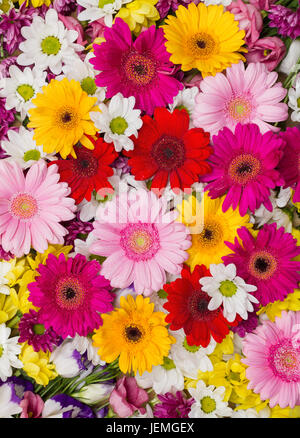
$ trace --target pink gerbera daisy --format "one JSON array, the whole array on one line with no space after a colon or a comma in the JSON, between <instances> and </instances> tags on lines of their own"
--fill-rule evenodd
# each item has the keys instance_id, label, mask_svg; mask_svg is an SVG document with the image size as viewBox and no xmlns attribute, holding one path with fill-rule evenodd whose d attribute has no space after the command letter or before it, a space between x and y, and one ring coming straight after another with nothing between
<instances>
[{"instance_id":1,"label":"pink gerbera daisy","mask_svg":"<svg viewBox=\"0 0 300 438\"><path fill-rule=\"evenodd\" d=\"M275 223L269 225L265 225L259 231L255 239L245 226L238 230L238 235L241 240L241 243L237 237L234 243L225 242L228 247L234 252L222 258L225 264L234 263L237 269L237 275L243 278L245 282L256 286L257 290L253 294L259 301L264 306L271 302L282 300L297 287L300 280L300 262L292 259L300 254L300 247L296 245L296 241L290 233L286 233L283 227L277 229Z\"/></svg>"},{"instance_id":2,"label":"pink gerbera daisy","mask_svg":"<svg viewBox=\"0 0 300 438\"><path fill-rule=\"evenodd\" d=\"M178 80L171 76L174 66L169 60L170 56L166 50L163 30L152 26L141 33L134 42L128 25L121 18L116 18L115 22L111 28L106 27L104 34L105 41L100 45L93 45L95 57L89 60L100 73L96 77L96 84L101 87L107 87L106 97L110 98L119 92L125 97L135 96L136 101L135 107L145 111L152 116L155 107L163 107L173 102L173 98L183 86Z\"/></svg>"},{"instance_id":3,"label":"pink gerbera daisy","mask_svg":"<svg viewBox=\"0 0 300 438\"><path fill-rule=\"evenodd\" d=\"M49 254L45 265L41 264L37 270L40 275L35 278L35 282L29 284L28 288L30 292L29 299L34 305L40 308L39 313L39 319L47 329L51 327L60 335L64 338L68 336L74 337L77 334L81 336L86 336L102 324L102 319L99 313L105 313L113 310L112 302L113 298L110 292L111 288L109 282L99 273L101 266L97 261L87 261L83 255L78 254L73 258L66 259L64 254L60 254L57 259L53 254Z\"/></svg>"},{"instance_id":4,"label":"pink gerbera daisy","mask_svg":"<svg viewBox=\"0 0 300 438\"><path fill-rule=\"evenodd\" d=\"M262 135L257 125L253 124L242 125L238 124L235 129L234 135L226 126L217 136L213 136L214 154L208 159L212 164L212 173L206 175L204 180L211 182L205 187L209 192L209 196L213 199L220 197L227 193L222 206L224 212L228 210L231 205L234 210L239 205L239 212L243 217L247 212L248 208L254 213L257 208L262 204L271 212L273 208L270 199L270 190L283 184L279 172L275 169L283 153L284 142L276 136L270 131Z\"/></svg>"},{"instance_id":5,"label":"pink gerbera daisy","mask_svg":"<svg viewBox=\"0 0 300 438\"><path fill-rule=\"evenodd\" d=\"M21 167L15 162L2 161L0 163L0 232L1 244L4 250L12 252L15 256L19 257L29 253L31 245L37 251L41 253L47 249L49 244L64 244L64 237L68 231L59 223L62 221L67 221L73 218L75 209L74 200L68 197L70 190L67 184L59 181L59 176L56 165L48 168L43 159L32 165L25 177Z\"/></svg>"},{"instance_id":6,"label":"pink gerbera daisy","mask_svg":"<svg viewBox=\"0 0 300 438\"><path fill-rule=\"evenodd\" d=\"M300 183L299 185L300 177L300 132L298 128L294 127L292 128L288 127L285 132L280 132L279 136L286 142L286 146L284 150L284 154L279 164L278 169L284 179L285 183L284 188L290 187L295 190L293 202L300 202Z\"/></svg>"},{"instance_id":7,"label":"pink gerbera daisy","mask_svg":"<svg viewBox=\"0 0 300 438\"><path fill-rule=\"evenodd\" d=\"M286 90L280 82L276 83L278 75L276 72L269 72L264 64L260 63L251 63L245 68L243 61L226 69L226 75L222 73L218 73L214 76L206 76L200 84L201 91L196 98L196 104L193 116L194 126L202 128L212 134L217 134L219 130L226 126L233 130L237 123L254 123L258 125L262 134L270 130L279 131L279 129L266 122L277 122L286 120L288 117L288 108L286 104L279 102L286 96Z\"/></svg>"},{"instance_id":8,"label":"pink gerbera daisy","mask_svg":"<svg viewBox=\"0 0 300 438\"><path fill-rule=\"evenodd\" d=\"M283 408L289 407L292 408L300 404L300 345L299 341L300 335L300 312L291 312L282 312L281 317L276 317L275 322L265 321L258 327L254 333L247 334L243 341L243 353L246 357L243 361L248 367L246 370L246 376L250 381L248 388L259 394L262 400L270 400L269 404L272 409L276 404Z\"/></svg>"},{"instance_id":9,"label":"pink gerbera daisy","mask_svg":"<svg viewBox=\"0 0 300 438\"><path fill-rule=\"evenodd\" d=\"M125 288L134 283L134 287L137 293L149 295L154 291L161 289L166 280L166 271L175 275L181 273L182 263L189 257L186 251L191 244L188 228L181 223L174 222L179 212L174 211L168 212L164 199L158 199L154 193L141 189L130 193L124 193L117 197L104 208L99 208L93 231L94 241L90 248L90 252L107 257L102 266L102 274L111 281L111 286L119 288Z\"/></svg>"}]
</instances>

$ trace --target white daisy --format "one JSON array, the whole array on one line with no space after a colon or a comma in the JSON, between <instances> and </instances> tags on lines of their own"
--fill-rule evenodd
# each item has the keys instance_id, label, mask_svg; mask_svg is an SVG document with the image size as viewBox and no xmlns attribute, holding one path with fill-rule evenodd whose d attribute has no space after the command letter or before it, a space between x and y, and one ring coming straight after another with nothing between
<instances>
[{"instance_id":1,"label":"white daisy","mask_svg":"<svg viewBox=\"0 0 300 438\"><path fill-rule=\"evenodd\" d=\"M211 297L212 297L208 305L208 309L212 311L223 305L223 315L229 322L233 322L238 314L244 319L248 319L248 312L252 312L254 309L252 303L258 303L258 300L249 293L257 290L256 286L246 284L244 280L240 277L236 276L236 267L233 263L226 266L223 264L210 264L210 271L213 277L204 277L199 280L203 290Z\"/></svg>"},{"instance_id":2,"label":"white daisy","mask_svg":"<svg viewBox=\"0 0 300 438\"><path fill-rule=\"evenodd\" d=\"M113 15L121 8L123 4L130 2L132 0L78 0L77 3L85 9L77 15L80 21L87 21L92 22L101 18L104 18L104 22L106 26L111 27L113 22Z\"/></svg>"},{"instance_id":3,"label":"white daisy","mask_svg":"<svg viewBox=\"0 0 300 438\"><path fill-rule=\"evenodd\" d=\"M177 368L182 372L184 376L193 379L197 379L198 373L199 370L203 372L212 371L213 367L211 361L207 355L212 354L216 346L216 342L212 339L209 345L205 348L198 346L189 346L186 340L186 337L182 329L174 332L170 331L171 335L176 338L176 343L172 345L171 350L171 356Z\"/></svg>"},{"instance_id":4,"label":"white daisy","mask_svg":"<svg viewBox=\"0 0 300 438\"><path fill-rule=\"evenodd\" d=\"M191 116L194 110L195 104L195 99L199 91L198 87L195 86L190 88L184 88L182 91L181 89L175 98L174 96L173 103L169 105L169 107L172 113L175 109L184 109L188 112L190 116L190 120L189 127L192 128L193 124Z\"/></svg>"},{"instance_id":5,"label":"white daisy","mask_svg":"<svg viewBox=\"0 0 300 438\"><path fill-rule=\"evenodd\" d=\"M136 377L137 384L144 389L152 388L157 394L164 394L168 392L173 392L180 391L184 389L184 378L181 372L175 365L171 358L164 358L164 364L153 367L151 372L145 371L141 377L137 372Z\"/></svg>"},{"instance_id":6,"label":"white daisy","mask_svg":"<svg viewBox=\"0 0 300 438\"><path fill-rule=\"evenodd\" d=\"M291 113L291 117L292 121L296 122L300 122L300 77L299 74L295 82L288 92L288 96L289 100L288 101L288 106L294 111Z\"/></svg>"},{"instance_id":7,"label":"white daisy","mask_svg":"<svg viewBox=\"0 0 300 438\"><path fill-rule=\"evenodd\" d=\"M18 163L21 167L25 169L30 167L40 159L44 159L52 161L56 159L55 155L54 153L48 154L44 152L42 146L37 146L35 140L33 139L34 131L32 130L27 130L24 126L20 126L19 131L9 130L7 133L8 140L4 140L0 143L2 148L9 156L6 160L12 160Z\"/></svg>"},{"instance_id":8,"label":"white daisy","mask_svg":"<svg viewBox=\"0 0 300 438\"><path fill-rule=\"evenodd\" d=\"M0 84L0 97L6 98L5 108L8 110L15 108L23 121L28 114L28 110L33 107L32 100L46 83L46 72L36 67L32 68L26 67L23 71L14 65L9 66L9 76L1 79Z\"/></svg>"},{"instance_id":9,"label":"white daisy","mask_svg":"<svg viewBox=\"0 0 300 438\"><path fill-rule=\"evenodd\" d=\"M292 223L288 215L281 209L286 206L291 196L291 192L290 188L284 189L281 187L277 196L275 190L271 190L270 200L272 204L272 211L267 210L263 204L256 210L253 216L254 220L253 223L257 224L259 228L260 227L267 223L276 223L279 229L282 225L285 229L287 233L292 231Z\"/></svg>"},{"instance_id":10,"label":"white daisy","mask_svg":"<svg viewBox=\"0 0 300 438\"><path fill-rule=\"evenodd\" d=\"M108 143L113 142L116 151L119 152L124 148L126 150L133 150L134 146L133 142L129 137L133 134L136 138L138 134L137 130L141 128L143 122L140 117L141 111L134 108L135 102L134 96L125 99L122 94L118 93L110 100L109 105L101 104L99 106L101 112L90 112L91 118L97 129L104 133L104 141Z\"/></svg>"},{"instance_id":11,"label":"white daisy","mask_svg":"<svg viewBox=\"0 0 300 438\"><path fill-rule=\"evenodd\" d=\"M221 386L216 388L211 385L207 387L202 380L198 380L196 388L189 388L188 390L192 397L194 398L195 402L191 407L191 410L189 414L189 418L217 418L228 417L232 415L232 410L224 400L225 391L225 387Z\"/></svg>"},{"instance_id":12,"label":"white daisy","mask_svg":"<svg viewBox=\"0 0 300 438\"><path fill-rule=\"evenodd\" d=\"M10 282L9 281L6 277L6 276L11 269L12 265L9 262L3 261L1 262L0 263L0 293L6 295L10 295L10 288L6 285Z\"/></svg>"},{"instance_id":13,"label":"white daisy","mask_svg":"<svg viewBox=\"0 0 300 438\"><path fill-rule=\"evenodd\" d=\"M17 357L21 352L21 345L18 344L18 336L10 338L11 329L7 327L3 322L0 326L0 379L5 382L7 378L12 376L12 367L17 368L22 368L23 364Z\"/></svg>"},{"instance_id":14,"label":"white daisy","mask_svg":"<svg viewBox=\"0 0 300 438\"><path fill-rule=\"evenodd\" d=\"M64 26L63 22L58 19L58 15L55 9L49 9L46 14L44 19L36 14L30 26L24 26L21 30L22 35L26 40L18 45L22 52L17 59L17 63L23 66L35 64L39 68L44 70L48 68L56 75L61 73L63 63L72 63L77 56L76 52L83 50L83 46L74 43L78 36L78 32L74 30L69 30Z\"/></svg>"},{"instance_id":15,"label":"white daisy","mask_svg":"<svg viewBox=\"0 0 300 438\"><path fill-rule=\"evenodd\" d=\"M18 414L22 412L22 409L19 404L20 401L16 395L15 392L13 383L7 383L0 386L0 418L12 418L12 416Z\"/></svg>"},{"instance_id":16,"label":"white daisy","mask_svg":"<svg viewBox=\"0 0 300 438\"><path fill-rule=\"evenodd\" d=\"M92 340L88 337L79 336L77 333L74 339L73 337L72 345L82 356L86 351L88 360L91 361L94 366L99 365L105 365L106 362L102 361L98 353L98 349L97 348L93 346Z\"/></svg>"}]
</instances>

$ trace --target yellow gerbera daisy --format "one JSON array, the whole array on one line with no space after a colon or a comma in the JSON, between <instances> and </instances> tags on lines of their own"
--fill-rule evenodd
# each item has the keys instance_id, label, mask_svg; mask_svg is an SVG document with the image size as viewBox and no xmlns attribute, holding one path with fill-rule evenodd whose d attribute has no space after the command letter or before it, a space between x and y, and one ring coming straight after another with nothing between
<instances>
[{"instance_id":1,"label":"yellow gerbera daisy","mask_svg":"<svg viewBox=\"0 0 300 438\"><path fill-rule=\"evenodd\" d=\"M103 360L111 364L119 356L119 368L124 373L133 371L136 375L137 370L141 376L146 370L151 372L152 366L158 365L163 363L164 357L168 355L171 344L175 342L174 338L170 336L166 327L165 316L164 312L154 312L154 304L150 302L150 298L144 298L139 294L135 301L132 296L128 294L127 298L121 296L120 303L121 308L115 310L107 314L102 315L103 321L103 325L98 329L93 337L94 345L99 348L98 353Z\"/></svg>"},{"instance_id":2,"label":"yellow gerbera daisy","mask_svg":"<svg viewBox=\"0 0 300 438\"><path fill-rule=\"evenodd\" d=\"M240 216L238 208L234 210L231 208L224 213L222 207L224 197L213 200L205 193L200 205L195 196L190 196L188 199L183 201L181 205L177 206L180 214L178 219L191 229L192 246L187 251L189 254L189 258L186 262L193 270L195 266L203 264L208 268L213 263L222 263L222 257L232 252L224 242L226 241L233 242L237 235L237 231L240 227L244 226L249 229L253 226L249 221L249 215Z\"/></svg>"},{"instance_id":3,"label":"yellow gerbera daisy","mask_svg":"<svg viewBox=\"0 0 300 438\"><path fill-rule=\"evenodd\" d=\"M95 105L97 98L88 96L86 92L82 90L79 81L64 79L60 81L53 79L48 85L43 87L43 93L38 93L32 102L36 107L29 110L30 120L27 126L35 129L34 138L37 144L43 146L45 153L59 152L64 160L70 153L75 159L76 157L73 147L79 142L89 149L93 149L94 147L84 134L95 135L96 129L90 118L90 112L100 110Z\"/></svg>"},{"instance_id":4,"label":"yellow gerbera daisy","mask_svg":"<svg viewBox=\"0 0 300 438\"><path fill-rule=\"evenodd\" d=\"M177 8L176 17L169 15L165 22L166 24L162 26L167 40L166 45L166 49L171 55L170 60L175 64L182 64L181 70L186 71L196 68L201 72L203 77L210 75L215 75L233 64L245 59L239 51L245 52L246 50L242 47L244 44L245 31L239 29L238 21L235 21L235 16L228 11L224 12L223 5L218 6L214 5L206 6L200 2L197 7L194 3L190 3L187 8L181 5Z\"/></svg>"}]
</instances>

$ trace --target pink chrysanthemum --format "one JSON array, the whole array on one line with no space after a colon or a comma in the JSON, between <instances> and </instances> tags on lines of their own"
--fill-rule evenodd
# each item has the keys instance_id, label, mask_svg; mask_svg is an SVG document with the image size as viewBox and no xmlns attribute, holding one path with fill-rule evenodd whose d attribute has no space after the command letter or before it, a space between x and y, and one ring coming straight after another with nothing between
<instances>
[{"instance_id":1,"label":"pink chrysanthemum","mask_svg":"<svg viewBox=\"0 0 300 438\"><path fill-rule=\"evenodd\" d=\"M239 204L239 212L243 217L247 212L248 208L254 213L257 208L262 204L271 212L273 208L270 199L270 190L283 184L282 180L279 173L275 168L283 154L284 142L270 131L262 135L257 125L253 124L242 125L238 124L235 129L234 135L226 126L217 136L213 136L214 154L208 159L212 164L212 173L206 175L204 180L210 182L206 187L209 192L209 196L213 199L220 197L227 193L222 206L224 212L228 210L231 205L234 210Z\"/></svg>"},{"instance_id":2,"label":"pink chrysanthemum","mask_svg":"<svg viewBox=\"0 0 300 438\"><path fill-rule=\"evenodd\" d=\"M279 102L286 96L286 90L280 82L276 83L278 75L276 72L269 72L264 64L260 63L250 63L246 69L242 61L226 69L226 75L222 73L218 73L214 76L206 76L200 84L201 91L196 98L196 104L193 116L194 126L202 128L212 134L217 134L219 130L226 126L233 130L237 123L254 123L258 125L262 133L272 130L276 132L280 130L266 122L277 122L286 120L288 117L288 108L286 104Z\"/></svg>"},{"instance_id":3,"label":"pink chrysanthemum","mask_svg":"<svg viewBox=\"0 0 300 438\"><path fill-rule=\"evenodd\" d=\"M43 350L44 352L48 351L52 351L54 346L58 344L61 340L61 337L54 331L52 327L45 329L45 326L41 322L39 317L39 313L30 308L29 313L25 313L22 317L19 323L18 328L20 336L19 337L19 343L27 342L30 345L32 345L35 351Z\"/></svg>"},{"instance_id":4,"label":"pink chrysanthemum","mask_svg":"<svg viewBox=\"0 0 300 438\"><path fill-rule=\"evenodd\" d=\"M282 176L285 182L284 188L290 187L294 189L295 191L293 199L293 202L300 202L300 183L299 185L300 177L300 132L298 128L294 127L292 128L288 127L285 132L280 132L279 136L286 142L286 146L284 150L284 154L279 164L278 169Z\"/></svg>"},{"instance_id":5,"label":"pink chrysanthemum","mask_svg":"<svg viewBox=\"0 0 300 438\"><path fill-rule=\"evenodd\" d=\"M30 292L29 299L34 305L40 308L39 313L39 318L46 328L52 327L60 335L64 338L68 336L74 337L77 334L81 336L86 336L102 324L102 319L99 313L105 313L113 310L112 301L114 297L109 293L111 289L108 281L99 273L101 266L97 261L87 261L85 257L79 254L73 258L65 259L65 255L61 253L57 259L53 254L49 254L45 265L41 264L37 270L40 275L35 278L35 282L29 284L28 288Z\"/></svg>"},{"instance_id":6,"label":"pink chrysanthemum","mask_svg":"<svg viewBox=\"0 0 300 438\"><path fill-rule=\"evenodd\" d=\"M100 45L93 45L95 57L89 60L100 73L96 77L96 84L101 87L107 87L106 97L110 98L119 92L125 97L135 96L136 101L135 107L145 111L150 115L153 114L155 107L163 107L173 102L173 98L183 86L178 80L171 76L174 66L169 60L170 56L166 50L163 30L152 26L141 33L133 43L131 33L128 25L121 18L116 18L115 22L111 28L106 28L104 34L105 41Z\"/></svg>"},{"instance_id":7,"label":"pink chrysanthemum","mask_svg":"<svg viewBox=\"0 0 300 438\"><path fill-rule=\"evenodd\" d=\"M174 222L177 216L177 211L168 212L165 201L158 199L154 193L142 189L128 193L122 194L109 203L106 207L98 209L97 219L94 223L94 229L93 233L95 239L90 248L92 253L107 257L102 266L102 274L111 281L111 286L119 288L125 288L134 283L134 288L137 293L149 295L154 291L161 289L166 280L166 271L175 275L181 273L182 263L189 257L186 251L191 244L188 228L181 223Z\"/></svg>"},{"instance_id":8,"label":"pink chrysanthemum","mask_svg":"<svg viewBox=\"0 0 300 438\"><path fill-rule=\"evenodd\" d=\"M282 408L288 407L293 408L300 403L300 345L299 341L300 335L300 312L291 312L282 312L281 317L276 317L275 322L265 321L257 328L255 332L247 335L243 341L243 353L246 357L243 361L248 367L246 370L246 376L250 382L247 389L253 389L254 393L259 393L262 400L270 399L269 405L272 409L277 404Z\"/></svg>"},{"instance_id":9,"label":"pink chrysanthemum","mask_svg":"<svg viewBox=\"0 0 300 438\"><path fill-rule=\"evenodd\" d=\"M256 238L244 227L238 230L238 235L241 240L241 243L237 237L234 243L225 242L228 247L234 252L222 258L225 264L234 263L237 269L237 275L243 278L245 282L256 286L258 290L252 293L259 301L264 306L271 302L282 300L297 287L300 280L300 262L292 259L300 254L300 247L296 245L296 241L290 233L286 233L283 227L277 229L275 223L269 225L265 225L259 231Z\"/></svg>"},{"instance_id":10,"label":"pink chrysanthemum","mask_svg":"<svg viewBox=\"0 0 300 438\"><path fill-rule=\"evenodd\" d=\"M48 168L43 159L31 166L26 176L20 166L15 162L0 161L0 232L1 244L4 250L12 252L15 256L19 257L29 253L31 245L37 251L41 253L47 249L49 244L64 244L63 236L67 235L67 230L59 222L68 221L74 217L73 212L76 208L73 199L68 197L70 190L67 184L59 181L59 176L56 165Z\"/></svg>"}]
</instances>

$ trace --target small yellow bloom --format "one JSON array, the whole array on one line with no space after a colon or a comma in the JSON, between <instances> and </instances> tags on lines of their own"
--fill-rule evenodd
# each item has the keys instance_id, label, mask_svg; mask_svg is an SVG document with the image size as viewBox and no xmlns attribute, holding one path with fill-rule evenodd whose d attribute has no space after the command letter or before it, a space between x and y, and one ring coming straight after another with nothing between
<instances>
[{"instance_id":1,"label":"small yellow bloom","mask_svg":"<svg viewBox=\"0 0 300 438\"><path fill-rule=\"evenodd\" d=\"M33 379L34 379L36 383L44 386L48 385L49 381L57 377L57 373L55 369L55 365L50 363L50 352L46 352L41 351L35 352L32 346L31 346L24 342L19 358L23 364L23 368L27 375Z\"/></svg>"},{"instance_id":2,"label":"small yellow bloom","mask_svg":"<svg viewBox=\"0 0 300 438\"><path fill-rule=\"evenodd\" d=\"M131 31L137 36L141 31L143 27L147 28L154 24L160 19L159 13L154 5L156 4L158 0L135 0L126 4L121 8L116 16L124 20L128 25Z\"/></svg>"},{"instance_id":3,"label":"small yellow bloom","mask_svg":"<svg viewBox=\"0 0 300 438\"><path fill-rule=\"evenodd\" d=\"M286 298L282 301L276 301L272 303L267 304L266 306L261 308L257 313L259 315L263 313L267 313L266 314L271 321L274 322L276 316L280 316L282 311L286 310L299 311L300 311L300 289L294 289L296 290L292 293L288 294Z\"/></svg>"},{"instance_id":4,"label":"small yellow bloom","mask_svg":"<svg viewBox=\"0 0 300 438\"><path fill-rule=\"evenodd\" d=\"M17 305L18 301L16 292L12 287L10 290L10 295L8 295L0 294L0 324L5 323L11 319L15 316L18 310L18 306Z\"/></svg>"},{"instance_id":5,"label":"small yellow bloom","mask_svg":"<svg viewBox=\"0 0 300 438\"><path fill-rule=\"evenodd\" d=\"M278 405L271 409L271 418L300 418L300 406L296 406L296 407L292 409L290 408L280 408Z\"/></svg>"}]
</instances>

